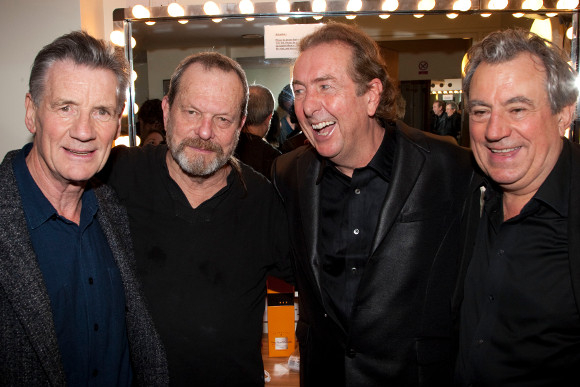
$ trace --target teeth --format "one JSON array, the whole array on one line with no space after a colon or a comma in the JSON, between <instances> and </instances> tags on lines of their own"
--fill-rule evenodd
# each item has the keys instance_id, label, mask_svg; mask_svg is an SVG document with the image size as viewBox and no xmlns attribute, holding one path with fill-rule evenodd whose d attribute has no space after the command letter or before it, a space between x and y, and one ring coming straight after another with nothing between
<instances>
[{"instance_id":1,"label":"teeth","mask_svg":"<svg viewBox=\"0 0 580 387\"><path fill-rule=\"evenodd\" d=\"M312 127L315 130L320 130L327 126L331 125L335 123L334 121L327 121L325 122L321 122L317 124L313 124Z\"/></svg>"},{"instance_id":2,"label":"teeth","mask_svg":"<svg viewBox=\"0 0 580 387\"><path fill-rule=\"evenodd\" d=\"M76 151L72 150L69 149L69 153L70 152L77 155L86 155L90 153L89 151L83 151L85 152L80 151Z\"/></svg>"},{"instance_id":3,"label":"teeth","mask_svg":"<svg viewBox=\"0 0 580 387\"><path fill-rule=\"evenodd\" d=\"M491 152L494 153L508 153L516 150L520 148L521 147L513 147L515 148L499 149L491 149Z\"/></svg>"}]
</instances>

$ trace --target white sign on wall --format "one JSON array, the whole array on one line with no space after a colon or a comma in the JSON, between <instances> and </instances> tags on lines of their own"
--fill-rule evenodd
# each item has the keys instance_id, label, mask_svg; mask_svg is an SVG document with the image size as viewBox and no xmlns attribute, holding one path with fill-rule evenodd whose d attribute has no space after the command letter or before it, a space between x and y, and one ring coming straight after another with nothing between
<instances>
[{"instance_id":1,"label":"white sign on wall","mask_svg":"<svg viewBox=\"0 0 580 387\"><path fill-rule=\"evenodd\" d=\"M324 24L308 24L304 25L268 25L264 27L264 40L265 58L294 58L298 57L298 51L297 46L300 40L305 36L310 34L323 25Z\"/></svg>"}]
</instances>

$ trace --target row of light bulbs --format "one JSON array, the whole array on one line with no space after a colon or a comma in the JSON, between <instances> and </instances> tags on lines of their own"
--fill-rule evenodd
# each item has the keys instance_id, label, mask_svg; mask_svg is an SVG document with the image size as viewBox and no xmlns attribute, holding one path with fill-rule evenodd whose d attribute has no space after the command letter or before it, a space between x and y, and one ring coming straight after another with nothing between
<instances>
[{"instance_id":1,"label":"row of light bulbs","mask_svg":"<svg viewBox=\"0 0 580 387\"><path fill-rule=\"evenodd\" d=\"M173 2L168 5L167 9L168 15L177 18L185 16L185 10L179 3ZM147 19L152 16L148 8L139 4L132 8L133 16L138 19ZM207 16L218 15L222 13L218 4L211 0L204 3L203 10ZM543 0L523 0L521 7L522 10L529 10L538 11L543 5ZM560 10L571 10L576 8L579 4L579 0L558 0L556 8ZM242 0L238 3L241 14L254 14L254 6L251 0ZM429 11L434 9L436 4L435 0L418 0L417 7L417 11ZM453 5L453 10L465 12L471 8L472 4L471 0L456 0ZM398 0L384 0L381 6L381 10L387 12L393 12L397 10L399 6ZM277 13L284 14L290 13L291 6L289 0L277 0L276 5ZM322 13L326 11L326 0L312 0L311 8L313 13ZM502 10L506 8L508 4L508 0L490 0L488 4L488 9L493 10ZM346 7L346 11L351 12L359 12L362 8L362 0L349 0ZM187 20L179 20L183 23L187 23Z\"/></svg>"}]
</instances>

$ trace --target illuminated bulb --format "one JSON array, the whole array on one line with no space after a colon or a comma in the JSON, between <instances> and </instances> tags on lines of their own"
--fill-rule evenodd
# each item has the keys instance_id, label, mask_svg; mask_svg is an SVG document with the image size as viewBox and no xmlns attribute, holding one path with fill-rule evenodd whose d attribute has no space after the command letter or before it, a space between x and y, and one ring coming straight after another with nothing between
<instances>
[{"instance_id":1,"label":"illuminated bulb","mask_svg":"<svg viewBox=\"0 0 580 387\"><path fill-rule=\"evenodd\" d=\"M522 9L539 10L543 5L543 1L541 0L525 0L522 4Z\"/></svg>"},{"instance_id":2,"label":"illuminated bulb","mask_svg":"<svg viewBox=\"0 0 580 387\"><path fill-rule=\"evenodd\" d=\"M129 136L119 136L113 143L113 147L121 145L124 145L128 147L130 146L130 143ZM136 144L137 146L140 144L141 140L139 136L136 136Z\"/></svg>"},{"instance_id":3,"label":"illuminated bulb","mask_svg":"<svg viewBox=\"0 0 580 387\"><path fill-rule=\"evenodd\" d=\"M347 11L352 12L357 12L361 10L362 6L362 0L349 0L347 4Z\"/></svg>"},{"instance_id":4,"label":"illuminated bulb","mask_svg":"<svg viewBox=\"0 0 580 387\"><path fill-rule=\"evenodd\" d=\"M490 9L500 10L506 8L507 4L508 4L508 0L490 0L488 7Z\"/></svg>"},{"instance_id":5,"label":"illuminated bulb","mask_svg":"<svg viewBox=\"0 0 580 387\"><path fill-rule=\"evenodd\" d=\"M209 1L205 3L203 7L204 11L207 15L215 15L220 14L221 11L218 5L213 1Z\"/></svg>"},{"instance_id":6,"label":"illuminated bulb","mask_svg":"<svg viewBox=\"0 0 580 387\"><path fill-rule=\"evenodd\" d=\"M185 11L183 7L177 3L173 2L168 5L167 10L168 14L173 17L181 17L185 15Z\"/></svg>"},{"instance_id":7,"label":"illuminated bulb","mask_svg":"<svg viewBox=\"0 0 580 387\"><path fill-rule=\"evenodd\" d=\"M224 19L219 18L215 18L211 20L215 23L219 23Z\"/></svg>"},{"instance_id":8,"label":"illuminated bulb","mask_svg":"<svg viewBox=\"0 0 580 387\"><path fill-rule=\"evenodd\" d=\"M512 16L516 18L520 18L524 16L524 14L522 13L514 13Z\"/></svg>"},{"instance_id":9,"label":"illuminated bulb","mask_svg":"<svg viewBox=\"0 0 580 387\"><path fill-rule=\"evenodd\" d=\"M135 70L132 70L131 75L131 81L134 82L135 82L138 77L138 76Z\"/></svg>"},{"instance_id":10,"label":"illuminated bulb","mask_svg":"<svg viewBox=\"0 0 580 387\"><path fill-rule=\"evenodd\" d=\"M463 11L463 12L467 11L471 8L471 4L472 5L470 0L457 0L453 5L453 9L457 11Z\"/></svg>"},{"instance_id":11,"label":"illuminated bulb","mask_svg":"<svg viewBox=\"0 0 580 387\"><path fill-rule=\"evenodd\" d=\"M182 24L186 24L190 21L186 19L181 19L177 21L179 22L178 23Z\"/></svg>"},{"instance_id":12,"label":"illuminated bulb","mask_svg":"<svg viewBox=\"0 0 580 387\"><path fill-rule=\"evenodd\" d=\"M312 17L314 18L312 19L319 20L320 20L324 17L321 15L316 15Z\"/></svg>"},{"instance_id":13,"label":"illuminated bulb","mask_svg":"<svg viewBox=\"0 0 580 387\"><path fill-rule=\"evenodd\" d=\"M483 13L479 15L482 17L487 18L491 16L491 13Z\"/></svg>"},{"instance_id":14,"label":"illuminated bulb","mask_svg":"<svg viewBox=\"0 0 580 387\"><path fill-rule=\"evenodd\" d=\"M418 9L421 10L427 11L432 10L435 6L435 1L433 0L420 0L418 4Z\"/></svg>"},{"instance_id":15,"label":"illuminated bulb","mask_svg":"<svg viewBox=\"0 0 580 387\"><path fill-rule=\"evenodd\" d=\"M579 2L579 0L559 0L557 3L556 8L559 9L574 9L578 6Z\"/></svg>"},{"instance_id":16,"label":"illuminated bulb","mask_svg":"<svg viewBox=\"0 0 580 387\"><path fill-rule=\"evenodd\" d=\"M112 43L118 46L124 47L125 45L125 39L123 31L113 30L110 35L110 39Z\"/></svg>"},{"instance_id":17,"label":"illuminated bulb","mask_svg":"<svg viewBox=\"0 0 580 387\"><path fill-rule=\"evenodd\" d=\"M125 106L124 110L122 114L123 116L127 116L128 114L128 104L125 104ZM134 112L132 113L136 114L138 112L139 108L139 107L135 102L134 104Z\"/></svg>"},{"instance_id":18,"label":"illuminated bulb","mask_svg":"<svg viewBox=\"0 0 580 387\"><path fill-rule=\"evenodd\" d=\"M459 15L456 13L449 13L445 15L450 19L454 19L458 17Z\"/></svg>"},{"instance_id":19,"label":"illuminated bulb","mask_svg":"<svg viewBox=\"0 0 580 387\"><path fill-rule=\"evenodd\" d=\"M530 31L531 32L549 41L552 41L552 25L550 19L539 20L541 19L535 19L532 24Z\"/></svg>"},{"instance_id":20,"label":"illuminated bulb","mask_svg":"<svg viewBox=\"0 0 580 387\"><path fill-rule=\"evenodd\" d=\"M356 15L348 15L344 16L347 17L345 18L351 20L356 18Z\"/></svg>"},{"instance_id":21,"label":"illuminated bulb","mask_svg":"<svg viewBox=\"0 0 580 387\"><path fill-rule=\"evenodd\" d=\"M313 0L312 5L312 11L316 13L322 13L326 11L326 1L324 0Z\"/></svg>"},{"instance_id":22,"label":"illuminated bulb","mask_svg":"<svg viewBox=\"0 0 580 387\"><path fill-rule=\"evenodd\" d=\"M288 0L278 0L276 3L276 7L277 13L286 13L290 12L290 4Z\"/></svg>"},{"instance_id":23,"label":"illuminated bulb","mask_svg":"<svg viewBox=\"0 0 580 387\"><path fill-rule=\"evenodd\" d=\"M150 12L147 8L142 5L138 4L139 5L135 5L132 9L132 13L134 17L139 19L142 18L149 18L150 16Z\"/></svg>"},{"instance_id":24,"label":"illuminated bulb","mask_svg":"<svg viewBox=\"0 0 580 387\"><path fill-rule=\"evenodd\" d=\"M283 21L287 20L290 18L287 16L280 16L279 19Z\"/></svg>"},{"instance_id":25,"label":"illuminated bulb","mask_svg":"<svg viewBox=\"0 0 580 387\"><path fill-rule=\"evenodd\" d=\"M397 9L399 5L398 0L385 0L382 4L381 10L382 9L384 11L388 11L392 12L396 10Z\"/></svg>"},{"instance_id":26,"label":"illuminated bulb","mask_svg":"<svg viewBox=\"0 0 580 387\"><path fill-rule=\"evenodd\" d=\"M557 16L557 13L546 13L546 16L550 18Z\"/></svg>"},{"instance_id":27,"label":"illuminated bulb","mask_svg":"<svg viewBox=\"0 0 580 387\"><path fill-rule=\"evenodd\" d=\"M243 14L250 14L254 13L254 6L251 0L241 0L239 3L240 12Z\"/></svg>"},{"instance_id":28,"label":"illuminated bulb","mask_svg":"<svg viewBox=\"0 0 580 387\"><path fill-rule=\"evenodd\" d=\"M571 40L575 39L574 38L574 34L573 27L569 27L566 32L566 37Z\"/></svg>"},{"instance_id":29,"label":"illuminated bulb","mask_svg":"<svg viewBox=\"0 0 580 387\"><path fill-rule=\"evenodd\" d=\"M147 25L152 26L156 24L156 22L152 21L148 21L144 23Z\"/></svg>"},{"instance_id":30,"label":"illuminated bulb","mask_svg":"<svg viewBox=\"0 0 580 387\"><path fill-rule=\"evenodd\" d=\"M424 14L414 14L413 16L416 18L420 18L424 17Z\"/></svg>"},{"instance_id":31,"label":"illuminated bulb","mask_svg":"<svg viewBox=\"0 0 580 387\"><path fill-rule=\"evenodd\" d=\"M381 14L380 13L379 18L383 19L387 19L391 16L388 14Z\"/></svg>"},{"instance_id":32,"label":"illuminated bulb","mask_svg":"<svg viewBox=\"0 0 580 387\"><path fill-rule=\"evenodd\" d=\"M256 19L252 17L251 17L245 18L246 21L252 21Z\"/></svg>"}]
</instances>

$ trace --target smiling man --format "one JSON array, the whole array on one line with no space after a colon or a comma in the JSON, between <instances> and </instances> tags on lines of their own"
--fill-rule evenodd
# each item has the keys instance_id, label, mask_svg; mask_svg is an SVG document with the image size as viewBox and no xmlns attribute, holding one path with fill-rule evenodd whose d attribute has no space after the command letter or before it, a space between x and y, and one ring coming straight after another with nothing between
<instances>
[{"instance_id":1,"label":"smiling man","mask_svg":"<svg viewBox=\"0 0 580 387\"><path fill-rule=\"evenodd\" d=\"M374 41L355 27L331 23L301 41L292 79L296 114L310 144L276 159L273 181L284 199L290 225L300 303L300 319L297 330L301 359L300 369L302 386L437 386L450 385L455 355L453 348L451 302L461 248L460 216L473 172L469 152L395 120L397 91L389 77L378 47Z\"/></svg>"},{"instance_id":2,"label":"smiling man","mask_svg":"<svg viewBox=\"0 0 580 387\"><path fill-rule=\"evenodd\" d=\"M128 80L128 65L121 52L83 32L73 32L57 39L42 49L35 58L25 101L25 123L34 140L21 150L8 153L0 168L0 385L23 386L56 385L100 385L105 386L166 385L168 378L164 351L140 293L132 267L134 258L128 233L128 217L110 187L104 186L92 177L105 165L114 139L118 136Z\"/></svg>"},{"instance_id":3,"label":"smiling man","mask_svg":"<svg viewBox=\"0 0 580 387\"><path fill-rule=\"evenodd\" d=\"M559 49L535 35L523 30L508 30L493 33L471 48L463 87L468 99L471 143L476 160L488 179L475 193L484 192L482 205L475 219L475 228L468 246L475 246L466 276L461 314L460 354L457 369L458 383L467 386L577 386L580 361L580 207L578 201L580 190L580 147L562 137L573 120L578 92L575 85L576 75Z\"/></svg>"},{"instance_id":4,"label":"smiling man","mask_svg":"<svg viewBox=\"0 0 580 387\"><path fill-rule=\"evenodd\" d=\"M262 321L266 292L266 278L270 274L289 279L291 275L286 219L282 203L269 181L262 175L232 157L246 117L248 89L245 73L237 62L219 53L205 52L186 57L178 66L171 78L169 91L162 103L168 145L134 148L118 147L113 150L111 162L103 175L114 188L128 211L137 260L137 270L155 322L167 352L171 385L178 386L264 386L264 372L261 354Z\"/></svg>"}]
</instances>

